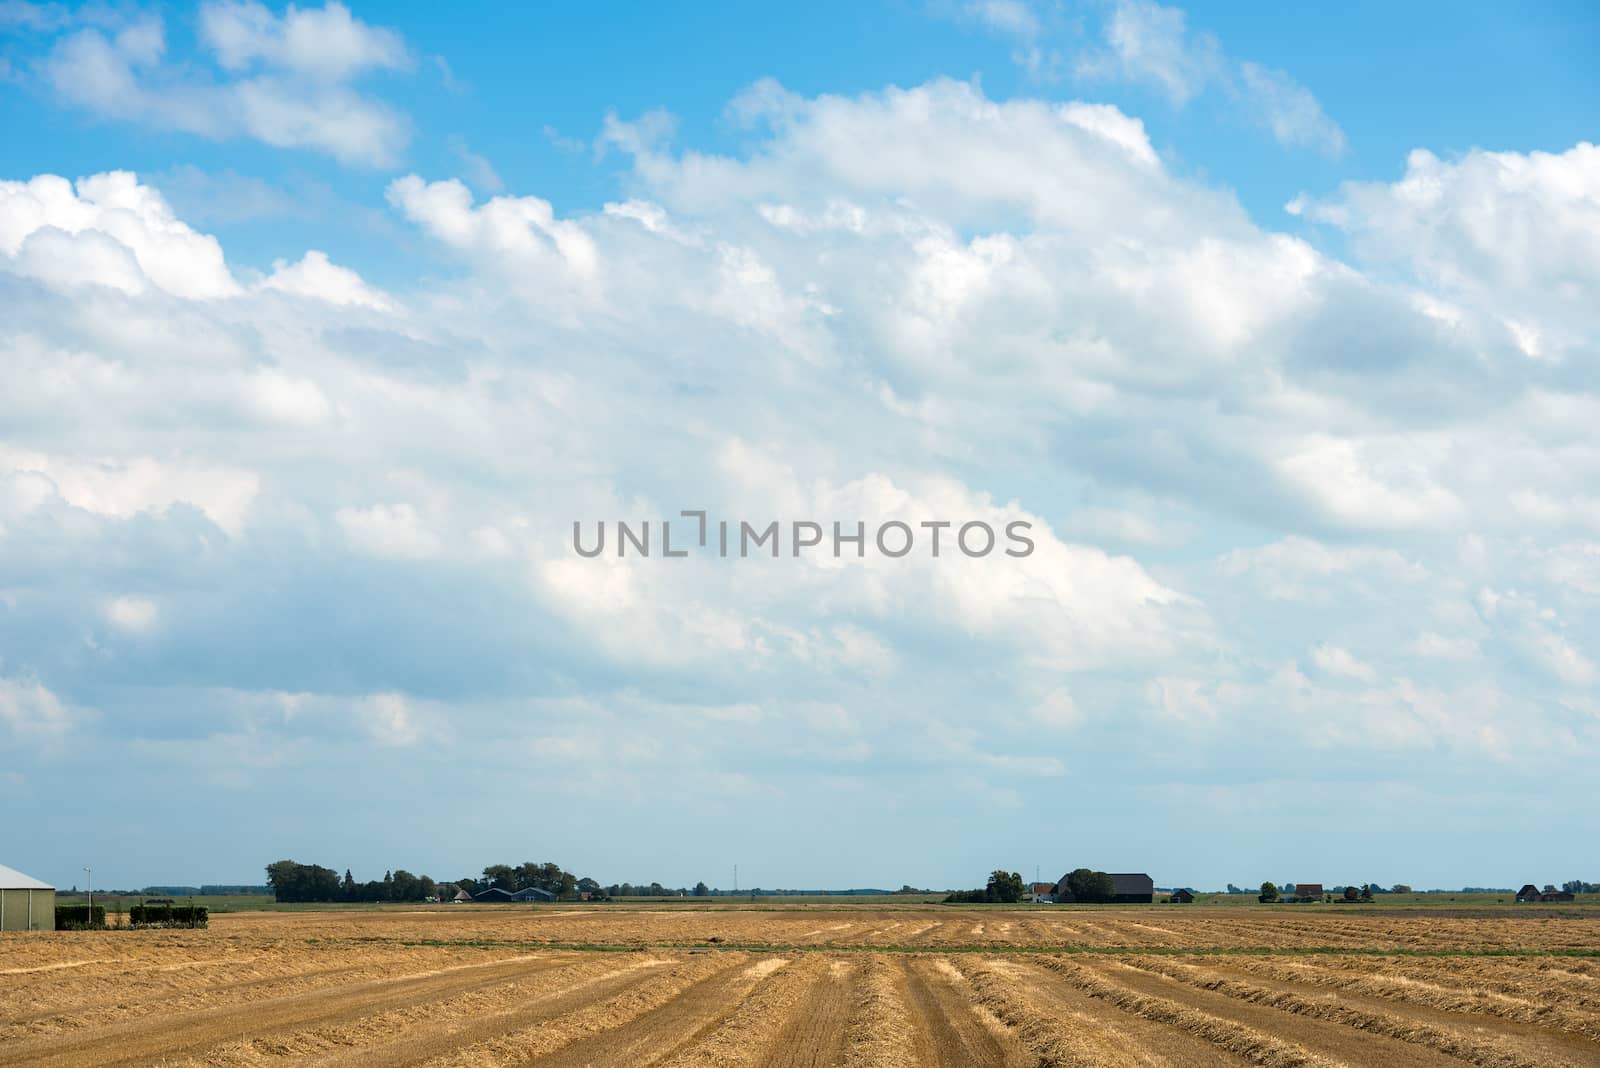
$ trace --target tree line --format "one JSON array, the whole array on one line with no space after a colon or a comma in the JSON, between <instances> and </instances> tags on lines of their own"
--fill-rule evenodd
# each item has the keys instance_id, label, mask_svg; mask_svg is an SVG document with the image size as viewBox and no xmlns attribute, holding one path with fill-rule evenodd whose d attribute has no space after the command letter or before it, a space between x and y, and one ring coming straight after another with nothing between
<instances>
[{"instance_id":1,"label":"tree line","mask_svg":"<svg viewBox=\"0 0 1600 1068\"><path fill-rule=\"evenodd\" d=\"M386 871L382 880L356 881L348 868L341 877L336 870L315 864L304 864L286 859L266 865L267 885L278 902L311 903L348 902L370 903L393 902L420 902L432 899L449 900L462 890L474 895L494 887L512 892L532 887L544 890L562 900L577 900L584 891L592 896L605 896L596 880L576 877L556 864L527 861L519 865L496 864L485 867L480 875L440 881L401 869Z\"/></svg>"},{"instance_id":2,"label":"tree line","mask_svg":"<svg viewBox=\"0 0 1600 1068\"><path fill-rule=\"evenodd\" d=\"M267 887L279 902L308 903L350 902L355 903L410 902L453 899L462 889L472 896L493 888L513 893L530 888L544 890L559 900L603 900L620 897L711 896L724 894L700 882L693 888L669 888L658 882L634 884L626 882L603 886L590 877L579 877L552 862L526 861L519 865L490 864L479 875L439 881L427 875L416 875L403 869L387 870L381 880L357 882L348 868L341 877L335 869L286 859L266 865Z\"/></svg>"}]
</instances>

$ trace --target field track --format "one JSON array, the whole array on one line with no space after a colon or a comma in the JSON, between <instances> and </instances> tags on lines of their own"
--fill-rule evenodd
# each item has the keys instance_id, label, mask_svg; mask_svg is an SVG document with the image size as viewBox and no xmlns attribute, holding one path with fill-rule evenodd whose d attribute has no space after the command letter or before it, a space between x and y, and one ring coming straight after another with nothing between
<instances>
[{"instance_id":1,"label":"field track","mask_svg":"<svg viewBox=\"0 0 1600 1068\"><path fill-rule=\"evenodd\" d=\"M219 915L209 930L6 935L0 946L0 1065L463 1065L864 1066L1211 1065L1559 1068L1600 1064L1600 916L1353 914L1333 910L1017 909L834 907L777 909L452 909Z\"/></svg>"}]
</instances>

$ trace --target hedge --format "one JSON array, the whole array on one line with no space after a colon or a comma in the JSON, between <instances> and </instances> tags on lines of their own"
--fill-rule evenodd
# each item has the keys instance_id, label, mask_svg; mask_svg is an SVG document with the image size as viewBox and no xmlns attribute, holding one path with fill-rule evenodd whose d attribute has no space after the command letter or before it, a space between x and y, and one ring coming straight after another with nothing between
<instances>
[{"instance_id":1,"label":"hedge","mask_svg":"<svg viewBox=\"0 0 1600 1068\"><path fill-rule=\"evenodd\" d=\"M129 915L131 927L208 927L208 907L203 905L148 904L130 906Z\"/></svg>"},{"instance_id":2,"label":"hedge","mask_svg":"<svg viewBox=\"0 0 1600 1068\"><path fill-rule=\"evenodd\" d=\"M59 905L55 906L55 926L57 930L103 929L105 925L105 908L101 905L94 905L92 909L92 918L89 905Z\"/></svg>"}]
</instances>

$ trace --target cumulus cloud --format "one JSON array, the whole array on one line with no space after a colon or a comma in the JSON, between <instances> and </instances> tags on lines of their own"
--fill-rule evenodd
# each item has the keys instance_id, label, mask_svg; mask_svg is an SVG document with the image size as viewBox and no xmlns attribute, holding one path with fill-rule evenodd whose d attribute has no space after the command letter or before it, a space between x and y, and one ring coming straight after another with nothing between
<instances>
[{"instance_id":1,"label":"cumulus cloud","mask_svg":"<svg viewBox=\"0 0 1600 1068\"><path fill-rule=\"evenodd\" d=\"M1584 142L1561 152L1497 152L1474 150L1447 161L1422 148L1408 155L1404 177L1393 183L1347 182L1335 197L1297 197L1289 211L1349 231L1362 254L1384 263L1401 263L1443 304L1435 314L1483 332L1479 335L1501 348L1514 347L1530 360L1560 361L1594 354L1600 319L1593 296L1600 287L1600 147Z\"/></svg>"},{"instance_id":2,"label":"cumulus cloud","mask_svg":"<svg viewBox=\"0 0 1600 1068\"><path fill-rule=\"evenodd\" d=\"M132 172L119 171L83 178L75 184L54 175L43 175L26 182L0 181L0 249L16 272L59 284L95 283L137 294L149 286L189 299L235 295L241 290L225 263L221 247L213 237L198 233L176 217L158 190L141 184Z\"/></svg>"},{"instance_id":3,"label":"cumulus cloud","mask_svg":"<svg viewBox=\"0 0 1600 1068\"><path fill-rule=\"evenodd\" d=\"M332 263L326 254L317 250L308 250L300 261L291 264L283 260L274 261L272 274L262 282L262 287L320 300L339 306L360 306L384 311L393 310L395 306L390 297L369 285L354 271Z\"/></svg>"},{"instance_id":4,"label":"cumulus cloud","mask_svg":"<svg viewBox=\"0 0 1600 1068\"><path fill-rule=\"evenodd\" d=\"M391 166L411 137L408 119L385 103L352 87L351 80L374 70L408 69L411 60L398 33L361 22L336 0L319 9L290 6L282 16L253 1L203 4L199 17L200 44L218 68L214 74L194 72L187 64L167 62L166 26L158 16L144 15L112 28L85 26L64 34L39 66L39 74L62 101L101 116L221 140L245 136L276 147L310 149L350 164Z\"/></svg>"},{"instance_id":5,"label":"cumulus cloud","mask_svg":"<svg viewBox=\"0 0 1600 1068\"><path fill-rule=\"evenodd\" d=\"M608 143L626 188L610 206L567 211L536 188L490 196L446 175L404 175L387 184L386 209L425 261L380 290L315 251L296 251L263 275L229 267L219 244L131 176L5 185L0 209L0 645L7 679L36 679L61 707L121 708L116 736L149 736L149 760L227 763L245 781L262 765L312 786L330 761L375 761L413 789L434 751L473 761L496 789L529 776L629 804L657 790L742 791L754 813L818 796L903 806L922 820L957 796L1019 804L1018 778L1138 783L1234 775L1240 781L1313 760L1322 774L1410 773L1420 751L1452 756L1452 768L1590 760L1597 746L1579 709L1597 664L1595 408L1583 376L1482 345L1448 317L1468 283L1446 282L1426 255L1370 271L1254 223L1227 192L1172 172L1135 116L1101 103L990 99L976 84L946 81L847 96L793 94L774 82L743 93L730 113L745 141L721 154L679 144L670 122L615 118ZM713 517L860 521L982 518L1033 523L1037 551L1027 559L579 559L570 524ZM1548 302L1543 329L1581 336L1588 311ZM31 680L11 695L13 720L50 718ZM237 62L315 62L244 49Z\"/></svg>"},{"instance_id":6,"label":"cumulus cloud","mask_svg":"<svg viewBox=\"0 0 1600 1068\"><path fill-rule=\"evenodd\" d=\"M1078 20L1061 20L1055 7L1016 0L994 0L966 5L964 13L987 28L1019 43L1012 58L1034 77L1053 78L1066 68L1083 83L1124 83L1154 90L1179 109L1211 90L1230 102L1245 119L1269 131L1284 147L1313 149L1335 158L1346 148L1343 130L1324 111L1312 92L1284 71L1228 56L1216 35L1191 28L1186 11L1149 0L1114 0L1099 20L1094 43L1085 45L1075 39L1083 32Z\"/></svg>"}]
</instances>

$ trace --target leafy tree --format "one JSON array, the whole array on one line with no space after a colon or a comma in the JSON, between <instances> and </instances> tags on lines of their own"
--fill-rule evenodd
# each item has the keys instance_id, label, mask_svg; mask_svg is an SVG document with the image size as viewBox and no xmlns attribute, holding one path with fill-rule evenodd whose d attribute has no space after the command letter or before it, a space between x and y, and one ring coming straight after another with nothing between
<instances>
[{"instance_id":1,"label":"leafy tree","mask_svg":"<svg viewBox=\"0 0 1600 1068\"><path fill-rule=\"evenodd\" d=\"M703 897L709 895L709 887L702 881L696 884L693 890L694 896L699 897Z\"/></svg>"},{"instance_id":2,"label":"leafy tree","mask_svg":"<svg viewBox=\"0 0 1600 1068\"><path fill-rule=\"evenodd\" d=\"M1259 900L1264 903L1277 902L1280 896L1278 887L1270 881L1262 882L1260 889Z\"/></svg>"},{"instance_id":3,"label":"leafy tree","mask_svg":"<svg viewBox=\"0 0 1600 1068\"><path fill-rule=\"evenodd\" d=\"M1410 894L1414 892L1410 885L1402 883L1395 883L1390 892L1397 894Z\"/></svg>"},{"instance_id":4,"label":"leafy tree","mask_svg":"<svg viewBox=\"0 0 1600 1068\"><path fill-rule=\"evenodd\" d=\"M484 888L496 888L512 891L518 889L516 869L504 864L486 866L482 871Z\"/></svg>"},{"instance_id":5,"label":"leafy tree","mask_svg":"<svg viewBox=\"0 0 1600 1068\"><path fill-rule=\"evenodd\" d=\"M1364 902L1372 902L1373 898L1373 890L1372 885L1368 884L1363 886L1361 891L1360 900Z\"/></svg>"},{"instance_id":6,"label":"leafy tree","mask_svg":"<svg viewBox=\"0 0 1600 1068\"><path fill-rule=\"evenodd\" d=\"M1226 892L1230 894L1243 894L1247 892L1244 889L1230 882L1226 886Z\"/></svg>"},{"instance_id":7,"label":"leafy tree","mask_svg":"<svg viewBox=\"0 0 1600 1068\"><path fill-rule=\"evenodd\" d=\"M425 896L421 891L422 883L418 877L403 869L394 871L389 881L390 900L399 901L419 901Z\"/></svg>"},{"instance_id":8,"label":"leafy tree","mask_svg":"<svg viewBox=\"0 0 1600 1068\"><path fill-rule=\"evenodd\" d=\"M1346 886L1343 893L1344 900L1353 902L1358 900L1360 893L1358 889L1353 886Z\"/></svg>"},{"instance_id":9,"label":"leafy tree","mask_svg":"<svg viewBox=\"0 0 1600 1068\"><path fill-rule=\"evenodd\" d=\"M1003 870L996 870L991 873L985 891L985 899L992 902L1016 904L1021 901L1024 893L1024 885L1020 873L1008 873Z\"/></svg>"},{"instance_id":10,"label":"leafy tree","mask_svg":"<svg viewBox=\"0 0 1600 1068\"><path fill-rule=\"evenodd\" d=\"M1115 892L1114 882L1109 874L1085 868L1079 868L1071 872L1066 879L1067 887L1076 902L1087 903L1103 903L1111 901Z\"/></svg>"}]
</instances>

